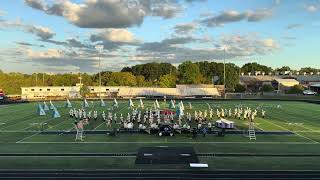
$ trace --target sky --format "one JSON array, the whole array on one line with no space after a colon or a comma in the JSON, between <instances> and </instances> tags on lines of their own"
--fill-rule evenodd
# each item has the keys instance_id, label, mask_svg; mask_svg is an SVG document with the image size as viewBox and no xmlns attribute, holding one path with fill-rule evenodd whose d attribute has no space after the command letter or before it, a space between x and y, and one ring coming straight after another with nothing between
<instances>
[{"instance_id":1,"label":"sky","mask_svg":"<svg viewBox=\"0 0 320 180\"><path fill-rule=\"evenodd\" d=\"M95 73L101 70L118 71L127 66L151 62L167 62L177 65L187 60L195 61L210 61L235 63L240 66L250 62L256 62L273 67L289 66L295 69L306 67L320 68L319 50L320 34L320 0L158 0L0 0L0 69L5 72L12 72L33 73L37 72L58 73L80 72Z\"/></svg>"}]
</instances>

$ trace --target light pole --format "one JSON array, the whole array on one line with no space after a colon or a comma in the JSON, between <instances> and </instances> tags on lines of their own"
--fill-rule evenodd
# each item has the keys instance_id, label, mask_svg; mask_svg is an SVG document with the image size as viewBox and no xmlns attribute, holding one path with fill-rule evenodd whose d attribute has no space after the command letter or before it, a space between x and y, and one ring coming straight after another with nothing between
<instances>
[{"instance_id":1,"label":"light pole","mask_svg":"<svg viewBox=\"0 0 320 180\"><path fill-rule=\"evenodd\" d=\"M224 58L224 99L226 99L226 62L225 64L226 56L225 58L226 53L226 49L224 46L224 56L223 54Z\"/></svg>"},{"instance_id":2,"label":"light pole","mask_svg":"<svg viewBox=\"0 0 320 180\"><path fill-rule=\"evenodd\" d=\"M37 84L38 80L38 73L36 71L36 87L38 86L38 82Z\"/></svg>"},{"instance_id":3,"label":"light pole","mask_svg":"<svg viewBox=\"0 0 320 180\"><path fill-rule=\"evenodd\" d=\"M99 61L99 97L101 100L101 56L100 58L101 54L102 49L103 51L104 46L102 45L96 45L95 47L99 52L99 57L98 55Z\"/></svg>"},{"instance_id":4,"label":"light pole","mask_svg":"<svg viewBox=\"0 0 320 180\"><path fill-rule=\"evenodd\" d=\"M43 80L42 85L45 86L44 80L45 82L44 78L45 80L45 75L43 71L42 76L43 74L42 79Z\"/></svg>"}]
</instances>

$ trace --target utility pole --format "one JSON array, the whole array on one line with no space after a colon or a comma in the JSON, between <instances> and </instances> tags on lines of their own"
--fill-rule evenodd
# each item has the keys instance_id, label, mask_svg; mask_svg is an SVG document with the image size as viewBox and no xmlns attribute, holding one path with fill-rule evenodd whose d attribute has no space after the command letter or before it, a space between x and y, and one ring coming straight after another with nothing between
<instances>
[{"instance_id":1,"label":"utility pole","mask_svg":"<svg viewBox=\"0 0 320 180\"><path fill-rule=\"evenodd\" d=\"M224 46L224 99L226 99L226 62L225 64L226 56L225 58L226 54L226 50Z\"/></svg>"},{"instance_id":2,"label":"utility pole","mask_svg":"<svg viewBox=\"0 0 320 180\"><path fill-rule=\"evenodd\" d=\"M101 63L100 52L99 55L99 97L101 100Z\"/></svg>"},{"instance_id":3,"label":"utility pole","mask_svg":"<svg viewBox=\"0 0 320 180\"><path fill-rule=\"evenodd\" d=\"M43 71L42 75L43 75L42 79L43 81L42 85L44 86L45 85L44 82L44 77L45 75Z\"/></svg>"},{"instance_id":4,"label":"utility pole","mask_svg":"<svg viewBox=\"0 0 320 180\"><path fill-rule=\"evenodd\" d=\"M38 78L38 74L36 72L36 86L38 86L38 82L37 84Z\"/></svg>"},{"instance_id":5,"label":"utility pole","mask_svg":"<svg viewBox=\"0 0 320 180\"><path fill-rule=\"evenodd\" d=\"M99 52L99 57L98 55L99 61L99 97L101 100L101 56L100 58L101 54L101 53L104 47L103 45L96 45L95 47Z\"/></svg>"}]
</instances>

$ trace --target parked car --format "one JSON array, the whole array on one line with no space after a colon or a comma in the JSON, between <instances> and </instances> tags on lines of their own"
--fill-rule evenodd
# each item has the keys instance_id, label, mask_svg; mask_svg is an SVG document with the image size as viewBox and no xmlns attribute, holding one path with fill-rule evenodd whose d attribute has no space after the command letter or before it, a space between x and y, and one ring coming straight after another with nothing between
<instances>
[{"instance_id":1,"label":"parked car","mask_svg":"<svg viewBox=\"0 0 320 180\"><path fill-rule=\"evenodd\" d=\"M3 100L5 96L5 94L3 90L1 88L0 91L0 100Z\"/></svg>"},{"instance_id":2,"label":"parked car","mask_svg":"<svg viewBox=\"0 0 320 180\"><path fill-rule=\"evenodd\" d=\"M305 90L304 92L303 90L303 95L315 95L318 93L311 90Z\"/></svg>"}]
</instances>

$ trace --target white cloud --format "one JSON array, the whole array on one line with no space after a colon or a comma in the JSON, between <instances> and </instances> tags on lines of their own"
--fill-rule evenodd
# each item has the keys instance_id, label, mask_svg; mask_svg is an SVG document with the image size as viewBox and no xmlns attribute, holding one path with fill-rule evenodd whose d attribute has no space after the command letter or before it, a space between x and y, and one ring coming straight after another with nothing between
<instances>
[{"instance_id":1,"label":"white cloud","mask_svg":"<svg viewBox=\"0 0 320 180\"><path fill-rule=\"evenodd\" d=\"M258 10L252 11L252 10L241 13L235 10L224 11L220 14L216 16L212 16L201 20L202 24L203 24L209 27L222 26L227 23L239 22L240 21L245 20L249 22L256 22L261 21L272 16L273 14L271 10L267 9L260 9Z\"/></svg>"},{"instance_id":2,"label":"white cloud","mask_svg":"<svg viewBox=\"0 0 320 180\"><path fill-rule=\"evenodd\" d=\"M128 45L134 46L140 44L140 42L139 40L135 38L134 34L129 31L126 29L118 29L110 28L108 29L100 30L99 29L97 33L92 33L90 36L91 43L92 42L98 42L98 44L103 45L104 45L104 49L112 50L116 50L123 46Z\"/></svg>"},{"instance_id":3,"label":"white cloud","mask_svg":"<svg viewBox=\"0 0 320 180\"><path fill-rule=\"evenodd\" d=\"M31 59L35 59L50 58L59 58L63 57L62 51L55 49L49 49L45 51L34 51L33 49L29 48L28 48L24 51L26 52L26 56Z\"/></svg>"},{"instance_id":4,"label":"white cloud","mask_svg":"<svg viewBox=\"0 0 320 180\"><path fill-rule=\"evenodd\" d=\"M143 62L158 61L156 60L163 61L173 63L180 63L186 60L199 61L207 60L210 61L215 60L219 60L223 59L223 52L222 47L227 47L226 56L227 59L231 59L241 57L249 57L257 55L263 55L272 53L279 50L280 48L278 44L274 39L270 38L261 38L256 34L246 34L242 35L221 35L219 39L214 43L215 47L210 48L206 47L201 48L197 47L185 46L190 43L194 43L194 38L190 37L166 39L160 42L146 43L143 44L137 49L138 51L132 59L134 61L145 61ZM206 43L202 41L198 41L200 43Z\"/></svg>"},{"instance_id":5,"label":"white cloud","mask_svg":"<svg viewBox=\"0 0 320 180\"><path fill-rule=\"evenodd\" d=\"M29 33L33 34L40 38L42 40L47 40L52 38L55 34L50 28L37 25L34 25L25 23L19 19L18 19L14 21L0 21L0 29L4 29L15 28L23 31Z\"/></svg>"},{"instance_id":6,"label":"white cloud","mask_svg":"<svg viewBox=\"0 0 320 180\"><path fill-rule=\"evenodd\" d=\"M306 5L305 8L307 11L313 13L319 11L320 7L320 5L314 4L309 4L311 5Z\"/></svg>"},{"instance_id":7,"label":"white cloud","mask_svg":"<svg viewBox=\"0 0 320 180\"><path fill-rule=\"evenodd\" d=\"M278 46L276 42L271 38L266 38L268 39L264 39L260 41L262 45L266 47L275 49L279 47Z\"/></svg>"},{"instance_id":8,"label":"white cloud","mask_svg":"<svg viewBox=\"0 0 320 180\"><path fill-rule=\"evenodd\" d=\"M51 39L55 34L50 28L41 26L28 25L27 27L26 25L26 31L27 31L38 36L39 37L43 40Z\"/></svg>"},{"instance_id":9,"label":"white cloud","mask_svg":"<svg viewBox=\"0 0 320 180\"><path fill-rule=\"evenodd\" d=\"M116 29L110 28L112 29L107 29L100 32L98 35L102 40L104 40L112 42L117 42L132 43L137 42L136 38L134 37L133 33L132 33L126 29Z\"/></svg>"},{"instance_id":10,"label":"white cloud","mask_svg":"<svg viewBox=\"0 0 320 180\"><path fill-rule=\"evenodd\" d=\"M136 3L132 3L132 0L88 0L80 4L72 2L68 0L55 2L53 5L48 5L42 0L25 0L25 3L32 8L37 9L43 11L48 14L56 15L65 17L68 21L77 26L87 28L124 28L142 24L143 21L146 16L157 16L165 18L171 18L176 16L181 10L181 5L175 0L135 0Z\"/></svg>"},{"instance_id":11,"label":"white cloud","mask_svg":"<svg viewBox=\"0 0 320 180\"><path fill-rule=\"evenodd\" d=\"M285 28L290 29L294 29L303 27L303 25L301 24L296 23L294 24L290 24Z\"/></svg>"},{"instance_id":12,"label":"white cloud","mask_svg":"<svg viewBox=\"0 0 320 180\"><path fill-rule=\"evenodd\" d=\"M185 23L183 24L178 24L174 27L176 35L177 34L182 34L187 35L193 32L198 28L198 24L196 23Z\"/></svg>"},{"instance_id":13,"label":"white cloud","mask_svg":"<svg viewBox=\"0 0 320 180\"><path fill-rule=\"evenodd\" d=\"M7 12L0 10L0 17L3 16L4 16L8 13Z\"/></svg>"}]
</instances>

